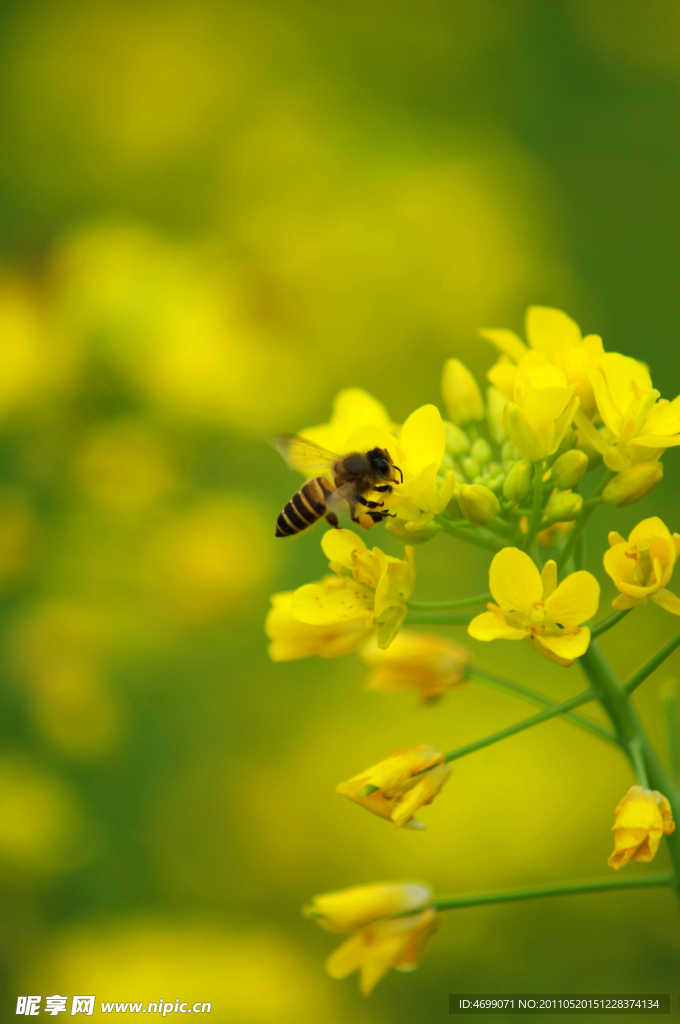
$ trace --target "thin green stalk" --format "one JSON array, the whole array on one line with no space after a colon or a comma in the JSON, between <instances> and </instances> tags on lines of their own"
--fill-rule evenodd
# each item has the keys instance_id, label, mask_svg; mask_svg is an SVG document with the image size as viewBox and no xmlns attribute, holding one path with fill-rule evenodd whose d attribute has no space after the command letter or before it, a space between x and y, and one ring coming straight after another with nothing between
<instances>
[{"instance_id":1,"label":"thin green stalk","mask_svg":"<svg viewBox=\"0 0 680 1024\"><path fill-rule=\"evenodd\" d=\"M544 460L540 460L534 464L533 492L532 497L532 508L531 515L526 536L524 540L523 549L527 550L530 546L539 527L541 515L542 502L544 494L543 489L543 479Z\"/></svg>"},{"instance_id":2,"label":"thin green stalk","mask_svg":"<svg viewBox=\"0 0 680 1024\"><path fill-rule=\"evenodd\" d=\"M633 692L665 659L671 655L680 644L680 633L674 637L629 679L623 686L624 691L628 694Z\"/></svg>"},{"instance_id":3,"label":"thin green stalk","mask_svg":"<svg viewBox=\"0 0 680 1024\"><path fill-rule=\"evenodd\" d=\"M524 900L548 896L571 895L640 888L670 887L674 886L674 877L672 873L611 878L600 880L565 882L533 887L459 896L433 898L431 904L434 909L441 911L480 905L494 904Z\"/></svg>"},{"instance_id":4,"label":"thin green stalk","mask_svg":"<svg viewBox=\"0 0 680 1024\"><path fill-rule=\"evenodd\" d=\"M642 749L641 741L638 738L630 741L628 746L630 754L635 770L639 784L645 789L649 789L649 782Z\"/></svg>"},{"instance_id":5,"label":"thin green stalk","mask_svg":"<svg viewBox=\"0 0 680 1024\"><path fill-rule=\"evenodd\" d=\"M633 703L625 689L619 682L595 640L579 660L581 667L602 705L608 713L620 742L628 752L632 759L631 742L636 743L651 787L665 795L670 803L675 820L680 820L680 795L675 791L646 734ZM680 829L667 837L667 843L676 878L676 890L680 896Z\"/></svg>"},{"instance_id":6,"label":"thin green stalk","mask_svg":"<svg viewBox=\"0 0 680 1024\"><path fill-rule=\"evenodd\" d=\"M585 569L586 555L586 538L585 533L582 532L577 540L574 551L574 567L576 571L581 571Z\"/></svg>"},{"instance_id":7,"label":"thin green stalk","mask_svg":"<svg viewBox=\"0 0 680 1024\"><path fill-rule=\"evenodd\" d=\"M666 721L668 749L671 772L676 787L680 781L680 723L678 713L678 690L676 682L671 682L663 698Z\"/></svg>"},{"instance_id":8,"label":"thin green stalk","mask_svg":"<svg viewBox=\"0 0 680 1024\"><path fill-rule=\"evenodd\" d=\"M513 695L530 703L546 708L556 707L555 702L534 691L519 684L507 680L494 674L473 667L469 671L470 678L477 681ZM614 734L593 720L578 714L567 712L563 714L564 719L613 745L620 747Z\"/></svg>"},{"instance_id":9,"label":"thin green stalk","mask_svg":"<svg viewBox=\"0 0 680 1024\"><path fill-rule=\"evenodd\" d=\"M616 611L591 629L591 638L594 639L606 632L623 619L632 609L626 609L624 610Z\"/></svg>"},{"instance_id":10,"label":"thin green stalk","mask_svg":"<svg viewBox=\"0 0 680 1024\"><path fill-rule=\"evenodd\" d=\"M558 705L553 706L538 714L465 746L449 752L445 756L446 762L450 762L477 751L548 720L594 700L596 695L594 689L590 689Z\"/></svg>"},{"instance_id":11,"label":"thin green stalk","mask_svg":"<svg viewBox=\"0 0 680 1024\"><path fill-rule=\"evenodd\" d=\"M454 525L453 521L442 515L435 516L435 521L442 527L443 531L456 538L472 545L496 552L507 545L499 538L482 536L472 528L467 529Z\"/></svg>"},{"instance_id":12,"label":"thin green stalk","mask_svg":"<svg viewBox=\"0 0 680 1024\"><path fill-rule=\"evenodd\" d=\"M468 625L474 616L456 615L445 615L431 614L423 612L409 612L404 623L408 625L417 624L426 625Z\"/></svg>"},{"instance_id":13,"label":"thin green stalk","mask_svg":"<svg viewBox=\"0 0 680 1024\"><path fill-rule=\"evenodd\" d=\"M479 605L483 605L492 600L492 594L487 593L473 597L440 602L428 602L408 601L408 609L427 611L441 611L449 609L455 609Z\"/></svg>"},{"instance_id":14,"label":"thin green stalk","mask_svg":"<svg viewBox=\"0 0 680 1024\"><path fill-rule=\"evenodd\" d=\"M578 541L595 509L599 503L591 504L593 500L601 495L608 482L616 475L613 471L607 471L603 476L590 501L585 503L579 518L575 523L570 532L564 547L558 557L557 562L558 570L562 569L571 556Z\"/></svg>"}]
</instances>

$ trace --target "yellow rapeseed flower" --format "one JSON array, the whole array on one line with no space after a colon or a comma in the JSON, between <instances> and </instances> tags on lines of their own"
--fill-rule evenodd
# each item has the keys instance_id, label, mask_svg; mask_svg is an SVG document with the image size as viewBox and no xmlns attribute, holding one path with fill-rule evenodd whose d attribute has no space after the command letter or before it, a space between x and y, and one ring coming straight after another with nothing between
<instances>
[{"instance_id":1,"label":"yellow rapeseed flower","mask_svg":"<svg viewBox=\"0 0 680 1024\"><path fill-rule=\"evenodd\" d=\"M580 625L595 615L599 603L600 587L594 576L583 570L567 576L558 586L556 562L549 560L541 573L528 555L516 548L503 548L493 557L489 574L489 588L497 604L488 604L489 610L475 617L467 628L471 637L483 641L498 639L525 640L541 655L563 666L569 666L588 649L591 630Z\"/></svg>"},{"instance_id":2,"label":"yellow rapeseed flower","mask_svg":"<svg viewBox=\"0 0 680 1024\"><path fill-rule=\"evenodd\" d=\"M608 468L619 473L631 465L656 459L669 447L680 445L680 396L671 402L660 398L660 392L653 388L648 370L642 363L618 353L608 353L601 358L599 367L588 371L599 413L611 435L611 441L608 445L585 416L577 416L577 424L588 439L602 454Z\"/></svg>"},{"instance_id":3,"label":"yellow rapeseed flower","mask_svg":"<svg viewBox=\"0 0 680 1024\"><path fill-rule=\"evenodd\" d=\"M372 669L365 684L368 689L389 692L413 689L424 703L443 696L466 681L471 655L465 647L441 637L402 630L387 650L381 650L374 641L369 641L361 650L360 655L363 662Z\"/></svg>"},{"instance_id":4,"label":"yellow rapeseed flower","mask_svg":"<svg viewBox=\"0 0 680 1024\"><path fill-rule=\"evenodd\" d=\"M265 633L270 640L269 655L273 661L279 662L299 659L316 655L323 658L339 657L357 649L374 633L374 625L368 625L365 618L359 617L315 625L302 622L293 615L292 606L294 591L274 594L271 599L272 605L265 622ZM322 581L321 586L346 592L351 588L349 582L331 576Z\"/></svg>"},{"instance_id":5,"label":"yellow rapeseed flower","mask_svg":"<svg viewBox=\"0 0 680 1024\"><path fill-rule=\"evenodd\" d=\"M336 791L380 817L394 822L395 826L421 830L426 827L412 817L420 807L430 804L450 776L451 770L445 762L445 756L432 746L423 744L414 748L393 750L388 758L367 769L359 775L337 786Z\"/></svg>"},{"instance_id":6,"label":"yellow rapeseed flower","mask_svg":"<svg viewBox=\"0 0 680 1024\"><path fill-rule=\"evenodd\" d=\"M449 416L450 422L463 425L472 422L480 422L484 420L486 415L483 399L478 385L474 377L466 366L459 359L447 359L444 368L442 382L442 392Z\"/></svg>"},{"instance_id":7,"label":"yellow rapeseed flower","mask_svg":"<svg viewBox=\"0 0 680 1024\"><path fill-rule=\"evenodd\" d=\"M404 972L415 970L423 958L429 940L439 927L439 916L433 908L429 907L419 913L393 919L380 921L366 928L347 939L327 960L326 967L331 977L341 979L358 970L361 974L360 984L362 993L367 996L391 968Z\"/></svg>"},{"instance_id":8,"label":"yellow rapeseed flower","mask_svg":"<svg viewBox=\"0 0 680 1024\"><path fill-rule=\"evenodd\" d=\"M580 401L575 395L577 384L568 384L565 373L542 352L529 352L516 367L507 361L499 363L488 372L489 379L508 400L503 410L503 427L523 458L531 462L542 460L556 451L573 419Z\"/></svg>"},{"instance_id":9,"label":"yellow rapeseed flower","mask_svg":"<svg viewBox=\"0 0 680 1024\"><path fill-rule=\"evenodd\" d=\"M618 533L613 531L608 534L610 549L604 554L604 567L621 594L611 602L614 609L627 609L646 603L650 599L673 614L680 615L680 599L665 588L672 576L675 564L680 553L680 535L676 533L672 535L660 518L652 517L641 521L630 533L627 541Z\"/></svg>"},{"instance_id":10,"label":"yellow rapeseed flower","mask_svg":"<svg viewBox=\"0 0 680 1024\"><path fill-rule=\"evenodd\" d=\"M670 835L675 829L671 807L666 797L658 791L651 791L635 784L617 806L615 812L615 822L612 828L615 832L615 848L607 863L617 871L631 860L648 862L654 859L663 835Z\"/></svg>"},{"instance_id":11,"label":"yellow rapeseed flower","mask_svg":"<svg viewBox=\"0 0 680 1024\"><path fill-rule=\"evenodd\" d=\"M386 882L352 887L314 897L310 906L305 907L303 912L326 930L337 933L352 933L381 919L414 912L427 906L432 896L431 887L421 882Z\"/></svg>"}]
</instances>

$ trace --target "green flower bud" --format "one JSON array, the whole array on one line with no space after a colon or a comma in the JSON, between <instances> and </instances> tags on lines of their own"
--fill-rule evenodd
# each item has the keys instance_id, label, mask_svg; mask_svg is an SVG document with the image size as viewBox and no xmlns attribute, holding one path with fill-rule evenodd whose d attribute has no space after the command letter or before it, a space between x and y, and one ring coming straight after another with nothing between
<instances>
[{"instance_id":1,"label":"green flower bud","mask_svg":"<svg viewBox=\"0 0 680 1024\"><path fill-rule=\"evenodd\" d=\"M445 453L443 457L442 461L438 470L438 476L445 476L449 471L453 472L455 470L455 466L453 460L450 455Z\"/></svg>"},{"instance_id":2,"label":"green flower bud","mask_svg":"<svg viewBox=\"0 0 680 1024\"><path fill-rule=\"evenodd\" d=\"M533 465L526 460L521 460L515 463L507 475L503 487L503 493L506 499L514 504L516 504L524 499L529 493L531 489L533 477Z\"/></svg>"},{"instance_id":3,"label":"green flower bud","mask_svg":"<svg viewBox=\"0 0 680 1024\"><path fill-rule=\"evenodd\" d=\"M578 449L573 448L567 451L557 459L552 468L551 479L560 490L569 490L579 482L586 473L588 466L588 458L586 454Z\"/></svg>"},{"instance_id":4,"label":"green flower bud","mask_svg":"<svg viewBox=\"0 0 680 1024\"><path fill-rule=\"evenodd\" d=\"M500 504L494 493L487 486L476 484L462 485L457 499L463 516L472 523L479 525L485 525L491 523L496 518L500 511Z\"/></svg>"},{"instance_id":5,"label":"green flower bud","mask_svg":"<svg viewBox=\"0 0 680 1024\"><path fill-rule=\"evenodd\" d=\"M520 457L518 450L512 441L508 440L503 445L501 452L503 462L516 462Z\"/></svg>"},{"instance_id":6,"label":"green flower bud","mask_svg":"<svg viewBox=\"0 0 680 1024\"><path fill-rule=\"evenodd\" d=\"M500 475L492 476L487 479L487 486L497 495L501 493L504 485L505 478L502 474Z\"/></svg>"},{"instance_id":7,"label":"green flower bud","mask_svg":"<svg viewBox=\"0 0 680 1024\"><path fill-rule=\"evenodd\" d=\"M389 517L386 522L386 530L401 540L409 544L417 544L426 542L434 537L442 529L434 520L417 529L409 530L405 521L399 518L393 518Z\"/></svg>"},{"instance_id":8,"label":"green flower bud","mask_svg":"<svg viewBox=\"0 0 680 1024\"><path fill-rule=\"evenodd\" d=\"M567 522L572 521L578 518L581 512L583 505L583 498L578 494L568 491L562 491L553 495L548 504L546 511L547 522L543 525L548 526L560 522Z\"/></svg>"},{"instance_id":9,"label":"green flower bud","mask_svg":"<svg viewBox=\"0 0 680 1024\"><path fill-rule=\"evenodd\" d=\"M469 480L471 480L480 475L481 468L475 459L468 457L462 460L462 468L465 475Z\"/></svg>"},{"instance_id":10,"label":"green flower bud","mask_svg":"<svg viewBox=\"0 0 680 1024\"><path fill-rule=\"evenodd\" d=\"M465 365L457 359L448 359L445 364L442 382L442 391L451 421L456 424L463 424L482 421L485 417L484 405L479 387L475 379Z\"/></svg>"},{"instance_id":11,"label":"green flower bud","mask_svg":"<svg viewBox=\"0 0 680 1024\"><path fill-rule=\"evenodd\" d=\"M493 452L487 441L483 438L479 438L473 443L471 451L471 458L472 456L481 467L491 462L493 458Z\"/></svg>"},{"instance_id":12,"label":"green flower bud","mask_svg":"<svg viewBox=\"0 0 680 1024\"><path fill-rule=\"evenodd\" d=\"M455 458L465 454L470 450L470 440L463 430L455 424L445 420L444 423L446 438L446 448L450 455Z\"/></svg>"},{"instance_id":13,"label":"green flower bud","mask_svg":"<svg viewBox=\"0 0 680 1024\"><path fill-rule=\"evenodd\" d=\"M503 410L507 400L503 394L494 387L490 385L487 389L487 422L490 435L493 441L500 445L504 443L508 438L503 426Z\"/></svg>"},{"instance_id":14,"label":"green flower bud","mask_svg":"<svg viewBox=\"0 0 680 1024\"><path fill-rule=\"evenodd\" d=\"M663 477L663 466L660 461L642 463L625 470L608 483L603 492L603 499L606 504L615 507L625 507L641 500L652 490Z\"/></svg>"}]
</instances>

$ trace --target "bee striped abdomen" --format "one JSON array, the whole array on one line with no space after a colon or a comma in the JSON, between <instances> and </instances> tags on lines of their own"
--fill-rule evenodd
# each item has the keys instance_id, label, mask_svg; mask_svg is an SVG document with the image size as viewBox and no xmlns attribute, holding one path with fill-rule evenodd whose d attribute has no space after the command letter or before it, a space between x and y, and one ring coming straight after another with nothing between
<instances>
[{"instance_id":1,"label":"bee striped abdomen","mask_svg":"<svg viewBox=\"0 0 680 1024\"><path fill-rule=\"evenodd\" d=\"M306 482L286 505L278 517L277 522L276 536L291 536L300 532L315 524L327 511L327 497L333 491L322 477Z\"/></svg>"}]
</instances>

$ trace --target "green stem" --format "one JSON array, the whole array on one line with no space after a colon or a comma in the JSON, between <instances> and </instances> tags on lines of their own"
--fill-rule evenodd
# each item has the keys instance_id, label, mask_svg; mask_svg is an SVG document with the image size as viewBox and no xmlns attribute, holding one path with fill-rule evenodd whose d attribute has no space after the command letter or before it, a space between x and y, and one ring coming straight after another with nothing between
<instances>
[{"instance_id":1,"label":"green stem","mask_svg":"<svg viewBox=\"0 0 680 1024\"><path fill-rule=\"evenodd\" d=\"M670 802L675 820L680 820L680 795L673 788L645 732L634 705L625 689L618 680L596 642L592 642L586 652L579 660L583 671L613 723L619 741L633 759L631 742L636 745L651 786L665 795ZM676 878L675 886L680 896L680 829L667 837L667 843Z\"/></svg>"},{"instance_id":2,"label":"green stem","mask_svg":"<svg viewBox=\"0 0 680 1024\"><path fill-rule=\"evenodd\" d=\"M623 687L624 691L628 694L632 693L666 658L670 656L680 644L680 633L674 637L625 683Z\"/></svg>"},{"instance_id":3,"label":"green stem","mask_svg":"<svg viewBox=\"0 0 680 1024\"><path fill-rule=\"evenodd\" d=\"M580 882L566 882L526 888L450 897L434 897L431 902L433 908L440 911L475 906L518 901L548 896L571 895L640 888L671 887L675 884L672 872L664 874L621 877Z\"/></svg>"},{"instance_id":4,"label":"green stem","mask_svg":"<svg viewBox=\"0 0 680 1024\"><path fill-rule=\"evenodd\" d=\"M445 532L454 537L467 543L495 552L500 550L507 545L499 538L482 536L474 530L474 527L466 529L455 525L443 515L439 515L434 518Z\"/></svg>"},{"instance_id":5,"label":"green stem","mask_svg":"<svg viewBox=\"0 0 680 1024\"><path fill-rule=\"evenodd\" d=\"M409 612L404 623L408 625L415 624L426 625L468 625L475 616L453 615L444 615L430 614L423 612Z\"/></svg>"},{"instance_id":6,"label":"green stem","mask_svg":"<svg viewBox=\"0 0 680 1024\"><path fill-rule=\"evenodd\" d=\"M526 536L524 540L523 549L527 550L530 546L539 527L541 516L541 511L543 496L543 478L544 460L540 460L534 464L532 507L531 515Z\"/></svg>"},{"instance_id":7,"label":"green stem","mask_svg":"<svg viewBox=\"0 0 680 1024\"><path fill-rule=\"evenodd\" d=\"M579 536L576 543L574 551L574 567L576 571L582 571L585 569L586 555L586 542L585 533L582 532Z\"/></svg>"},{"instance_id":8,"label":"green stem","mask_svg":"<svg viewBox=\"0 0 680 1024\"><path fill-rule=\"evenodd\" d=\"M492 600L492 596L489 592L479 596L440 602L428 602L408 601L408 609L427 611L440 611L450 609L455 609L479 605L483 605Z\"/></svg>"},{"instance_id":9,"label":"green stem","mask_svg":"<svg viewBox=\"0 0 680 1024\"><path fill-rule=\"evenodd\" d=\"M446 762L450 762L489 746L550 719L556 717L594 700L596 696L594 689L590 689L564 702L551 707L540 713L504 729L458 749L448 752L445 757Z\"/></svg>"},{"instance_id":10,"label":"green stem","mask_svg":"<svg viewBox=\"0 0 680 1024\"><path fill-rule=\"evenodd\" d=\"M609 630L624 618L632 609L626 609L624 610L616 611L608 617L600 622L591 629L591 638L594 639Z\"/></svg>"},{"instance_id":11,"label":"green stem","mask_svg":"<svg viewBox=\"0 0 680 1024\"><path fill-rule=\"evenodd\" d=\"M669 758L673 780L676 786L680 780L680 732L678 714L678 692L676 683L672 683L663 699L666 717L667 735Z\"/></svg>"},{"instance_id":12,"label":"green stem","mask_svg":"<svg viewBox=\"0 0 680 1024\"><path fill-rule=\"evenodd\" d=\"M558 570L561 570L571 556L577 543L596 507L599 502L592 504L590 503L600 496L607 484L616 474L612 471L607 471L603 476L590 501L585 503L579 518L575 523L570 532L564 547L557 560Z\"/></svg>"},{"instance_id":13,"label":"green stem","mask_svg":"<svg viewBox=\"0 0 680 1024\"><path fill-rule=\"evenodd\" d=\"M494 674L475 668L471 668L468 673L472 679L513 695L530 703L546 708L551 708L556 706L555 702L534 691L519 684L507 680ZM562 715L566 720L577 726L618 747L618 742L614 734L593 720L577 714L567 712Z\"/></svg>"},{"instance_id":14,"label":"green stem","mask_svg":"<svg viewBox=\"0 0 680 1024\"><path fill-rule=\"evenodd\" d=\"M649 782L643 755L641 743L640 739L630 740L628 747L638 780L639 784L645 789L649 789Z\"/></svg>"}]
</instances>

